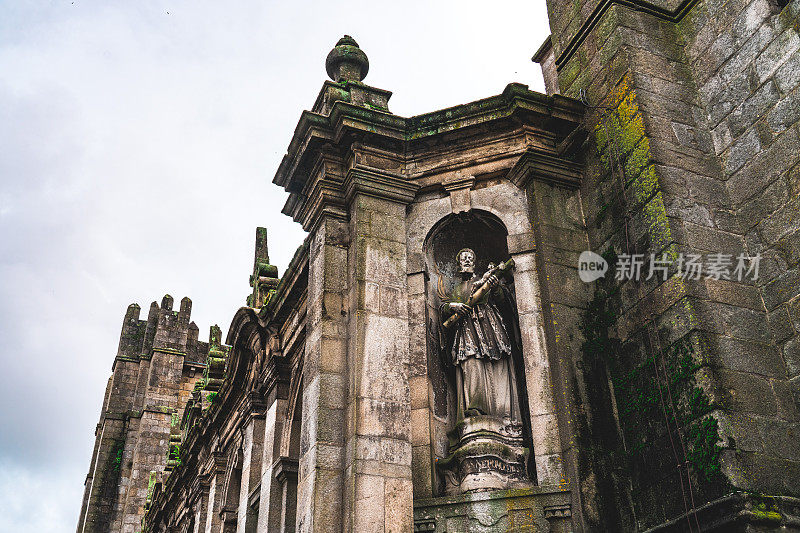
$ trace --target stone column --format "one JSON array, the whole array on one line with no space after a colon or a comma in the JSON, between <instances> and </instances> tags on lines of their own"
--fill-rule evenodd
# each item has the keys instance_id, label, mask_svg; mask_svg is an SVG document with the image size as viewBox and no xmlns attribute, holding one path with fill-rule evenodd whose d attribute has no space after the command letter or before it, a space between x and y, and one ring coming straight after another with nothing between
<instances>
[{"instance_id":1,"label":"stone column","mask_svg":"<svg viewBox=\"0 0 800 533\"><path fill-rule=\"evenodd\" d=\"M197 478L195 492L197 494L194 506L194 526L191 533L200 533L204 530L205 522L208 511L210 484L208 475L202 475Z\"/></svg>"},{"instance_id":2,"label":"stone column","mask_svg":"<svg viewBox=\"0 0 800 533\"><path fill-rule=\"evenodd\" d=\"M279 508L281 511L278 522L276 531L283 533L291 533L295 531L296 502L297 502L297 462L286 457L282 457L280 461L275 464L274 471L275 479L279 488Z\"/></svg>"},{"instance_id":3,"label":"stone column","mask_svg":"<svg viewBox=\"0 0 800 533\"><path fill-rule=\"evenodd\" d=\"M404 532L412 530L411 429L411 403L409 386L408 299L406 268L405 207L414 197L415 187L400 177L356 167L348 172L345 187L350 207L350 230L353 240L349 252L350 299L353 312L349 315L347 424L345 465L344 530L363 532Z\"/></svg>"},{"instance_id":4,"label":"stone column","mask_svg":"<svg viewBox=\"0 0 800 533\"><path fill-rule=\"evenodd\" d=\"M530 251L515 254L510 250L516 266L514 276L522 341L525 376L531 424L532 443L538 484L543 485L559 484L564 482L561 448L549 361L545 338L542 302L537 276L534 253Z\"/></svg>"}]
</instances>

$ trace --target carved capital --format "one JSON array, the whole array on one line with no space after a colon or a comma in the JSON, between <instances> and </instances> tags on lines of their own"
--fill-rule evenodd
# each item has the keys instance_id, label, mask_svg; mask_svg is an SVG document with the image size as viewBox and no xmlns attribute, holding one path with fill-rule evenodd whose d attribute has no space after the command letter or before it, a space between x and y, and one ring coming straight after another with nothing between
<instances>
[{"instance_id":1,"label":"carved capital","mask_svg":"<svg viewBox=\"0 0 800 533\"><path fill-rule=\"evenodd\" d=\"M466 176L456 175L445 180L442 184L443 189L449 193L450 197L452 212L457 213L469 211L471 208L471 202L470 191L475 187L475 176Z\"/></svg>"},{"instance_id":2,"label":"carved capital","mask_svg":"<svg viewBox=\"0 0 800 533\"><path fill-rule=\"evenodd\" d=\"M342 184L343 178L343 161L332 145L326 145L320 150L316 161L309 172L303 190L298 194L293 194L285 206L283 212L292 216L294 220L302 224L305 230L311 232L317 226L323 217L328 216L343 220L347 220L347 213Z\"/></svg>"},{"instance_id":3,"label":"carved capital","mask_svg":"<svg viewBox=\"0 0 800 533\"><path fill-rule=\"evenodd\" d=\"M517 162L508 173L508 179L520 188L524 188L532 180L540 180L571 189L580 187L582 176L582 165L559 157L553 153L534 147L530 147L522 154Z\"/></svg>"},{"instance_id":4,"label":"carved capital","mask_svg":"<svg viewBox=\"0 0 800 533\"><path fill-rule=\"evenodd\" d=\"M278 387L278 397L285 398L290 379L290 374L291 368L287 359L279 351L270 351L260 377L259 389L263 396L269 400L270 395L275 388Z\"/></svg>"},{"instance_id":5,"label":"carved capital","mask_svg":"<svg viewBox=\"0 0 800 533\"><path fill-rule=\"evenodd\" d=\"M224 475L226 471L228 462L227 455L222 451L213 451L212 454L212 459L213 463L211 475Z\"/></svg>"},{"instance_id":6,"label":"carved capital","mask_svg":"<svg viewBox=\"0 0 800 533\"><path fill-rule=\"evenodd\" d=\"M256 391L250 391L245 397L243 403L243 409L246 415L250 418L264 418L267 405L266 404L261 393Z\"/></svg>"},{"instance_id":7,"label":"carved capital","mask_svg":"<svg viewBox=\"0 0 800 533\"><path fill-rule=\"evenodd\" d=\"M404 177L369 168L352 167L348 172L344 182L345 196L349 205L357 193L377 198L389 200L405 204L412 202L419 187L417 183L410 181Z\"/></svg>"},{"instance_id":8,"label":"carved capital","mask_svg":"<svg viewBox=\"0 0 800 533\"><path fill-rule=\"evenodd\" d=\"M298 460L287 457L281 457L273 466L273 472L277 480L282 483L288 479L297 479L298 469Z\"/></svg>"}]
</instances>

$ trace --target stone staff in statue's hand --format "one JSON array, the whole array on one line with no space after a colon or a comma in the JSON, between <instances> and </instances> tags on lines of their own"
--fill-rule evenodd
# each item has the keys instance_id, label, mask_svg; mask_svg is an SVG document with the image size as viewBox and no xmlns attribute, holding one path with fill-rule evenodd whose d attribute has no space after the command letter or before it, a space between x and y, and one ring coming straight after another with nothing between
<instances>
[{"instance_id":1,"label":"stone staff in statue's hand","mask_svg":"<svg viewBox=\"0 0 800 533\"><path fill-rule=\"evenodd\" d=\"M456 302L449 304L450 309L455 313L444 322L444 327L449 328L456 324L459 319L470 314L474 305L479 301L499 283L498 274L508 272L514 267L514 260L512 258L497 266L490 265L483 277L476 283L470 296L466 304Z\"/></svg>"}]
</instances>

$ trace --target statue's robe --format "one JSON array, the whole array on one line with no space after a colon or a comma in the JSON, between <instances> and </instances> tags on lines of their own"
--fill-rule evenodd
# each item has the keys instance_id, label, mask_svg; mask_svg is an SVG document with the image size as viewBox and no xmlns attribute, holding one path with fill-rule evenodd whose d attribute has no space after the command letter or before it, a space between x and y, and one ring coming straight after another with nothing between
<instances>
[{"instance_id":1,"label":"statue's robe","mask_svg":"<svg viewBox=\"0 0 800 533\"><path fill-rule=\"evenodd\" d=\"M498 304L505 296L500 287L496 287L477 302L468 316L460 318L452 330L448 344L448 360L455 368L457 407L457 420L478 414L490 415L517 423L521 421L512 352L512 334L508 322L499 311ZM449 298L442 304L441 314L443 321L453 314L448 304L452 302L468 303L473 288L480 278L474 276L457 284Z\"/></svg>"}]
</instances>

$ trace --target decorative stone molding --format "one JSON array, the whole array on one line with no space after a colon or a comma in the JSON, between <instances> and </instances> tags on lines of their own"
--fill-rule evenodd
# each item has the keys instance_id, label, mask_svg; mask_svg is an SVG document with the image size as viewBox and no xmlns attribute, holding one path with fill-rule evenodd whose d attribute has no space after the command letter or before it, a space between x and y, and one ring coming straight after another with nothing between
<instances>
[{"instance_id":1,"label":"decorative stone molding","mask_svg":"<svg viewBox=\"0 0 800 533\"><path fill-rule=\"evenodd\" d=\"M519 531L536 531L556 533L566 533L572 530L570 492L551 487L533 487L525 489L474 493L420 500L415 502L414 511L414 532L446 533L452 531L471 531L494 532Z\"/></svg>"},{"instance_id":2,"label":"decorative stone molding","mask_svg":"<svg viewBox=\"0 0 800 533\"><path fill-rule=\"evenodd\" d=\"M357 193L373 197L392 200L406 204L412 202L419 185L402 177L370 169L356 167L349 170L344 183L346 201L350 204Z\"/></svg>"},{"instance_id":3,"label":"decorative stone molding","mask_svg":"<svg viewBox=\"0 0 800 533\"><path fill-rule=\"evenodd\" d=\"M508 174L507 179L522 189L532 180L536 179L571 189L577 188L581 185L582 168L580 164L558 157L552 153L532 147L526 150Z\"/></svg>"},{"instance_id":4,"label":"decorative stone molding","mask_svg":"<svg viewBox=\"0 0 800 533\"><path fill-rule=\"evenodd\" d=\"M277 480L282 483L288 479L297 479L299 465L297 460L287 457L281 457L273 466L273 471Z\"/></svg>"},{"instance_id":5,"label":"decorative stone molding","mask_svg":"<svg viewBox=\"0 0 800 533\"><path fill-rule=\"evenodd\" d=\"M506 423L494 417L481 415L465 418L448 434L457 444L448 458L437 462L437 466L442 472L448 486L447 490L457 493L515 488L525 488L531 486L526 470L526 465L529 452L524 443L521 424Z\"/></svg>"},{"instance_id":6,"label":"decorative stone molding","mask_svg":"<svg viewBox=\"0 0 800 533\"><path fill-rule=\"evenodd\" d=\"M306 231L313 232L323 217L330 217L341 220L347 220L346 200L343 193L342 158L329 146L324 146L310 172L301 196L302 202L294 205L291 212L287 212L288 205L284 208L284 212L291 215L295 220L301 223Z\"/></svg>"},{"instance_id":7,"label":"decorative stone molding","mask_svg":"<svg viewBox=\"0 0 800 533\"><path fill-rule=\"evenodd\" d=\"M475 187L475 176L461 176L457 175L443 181L442 187L450 196L451 205L453 213L465 212L471 209L470 191Z\"/></svg>"}]
</instances>

